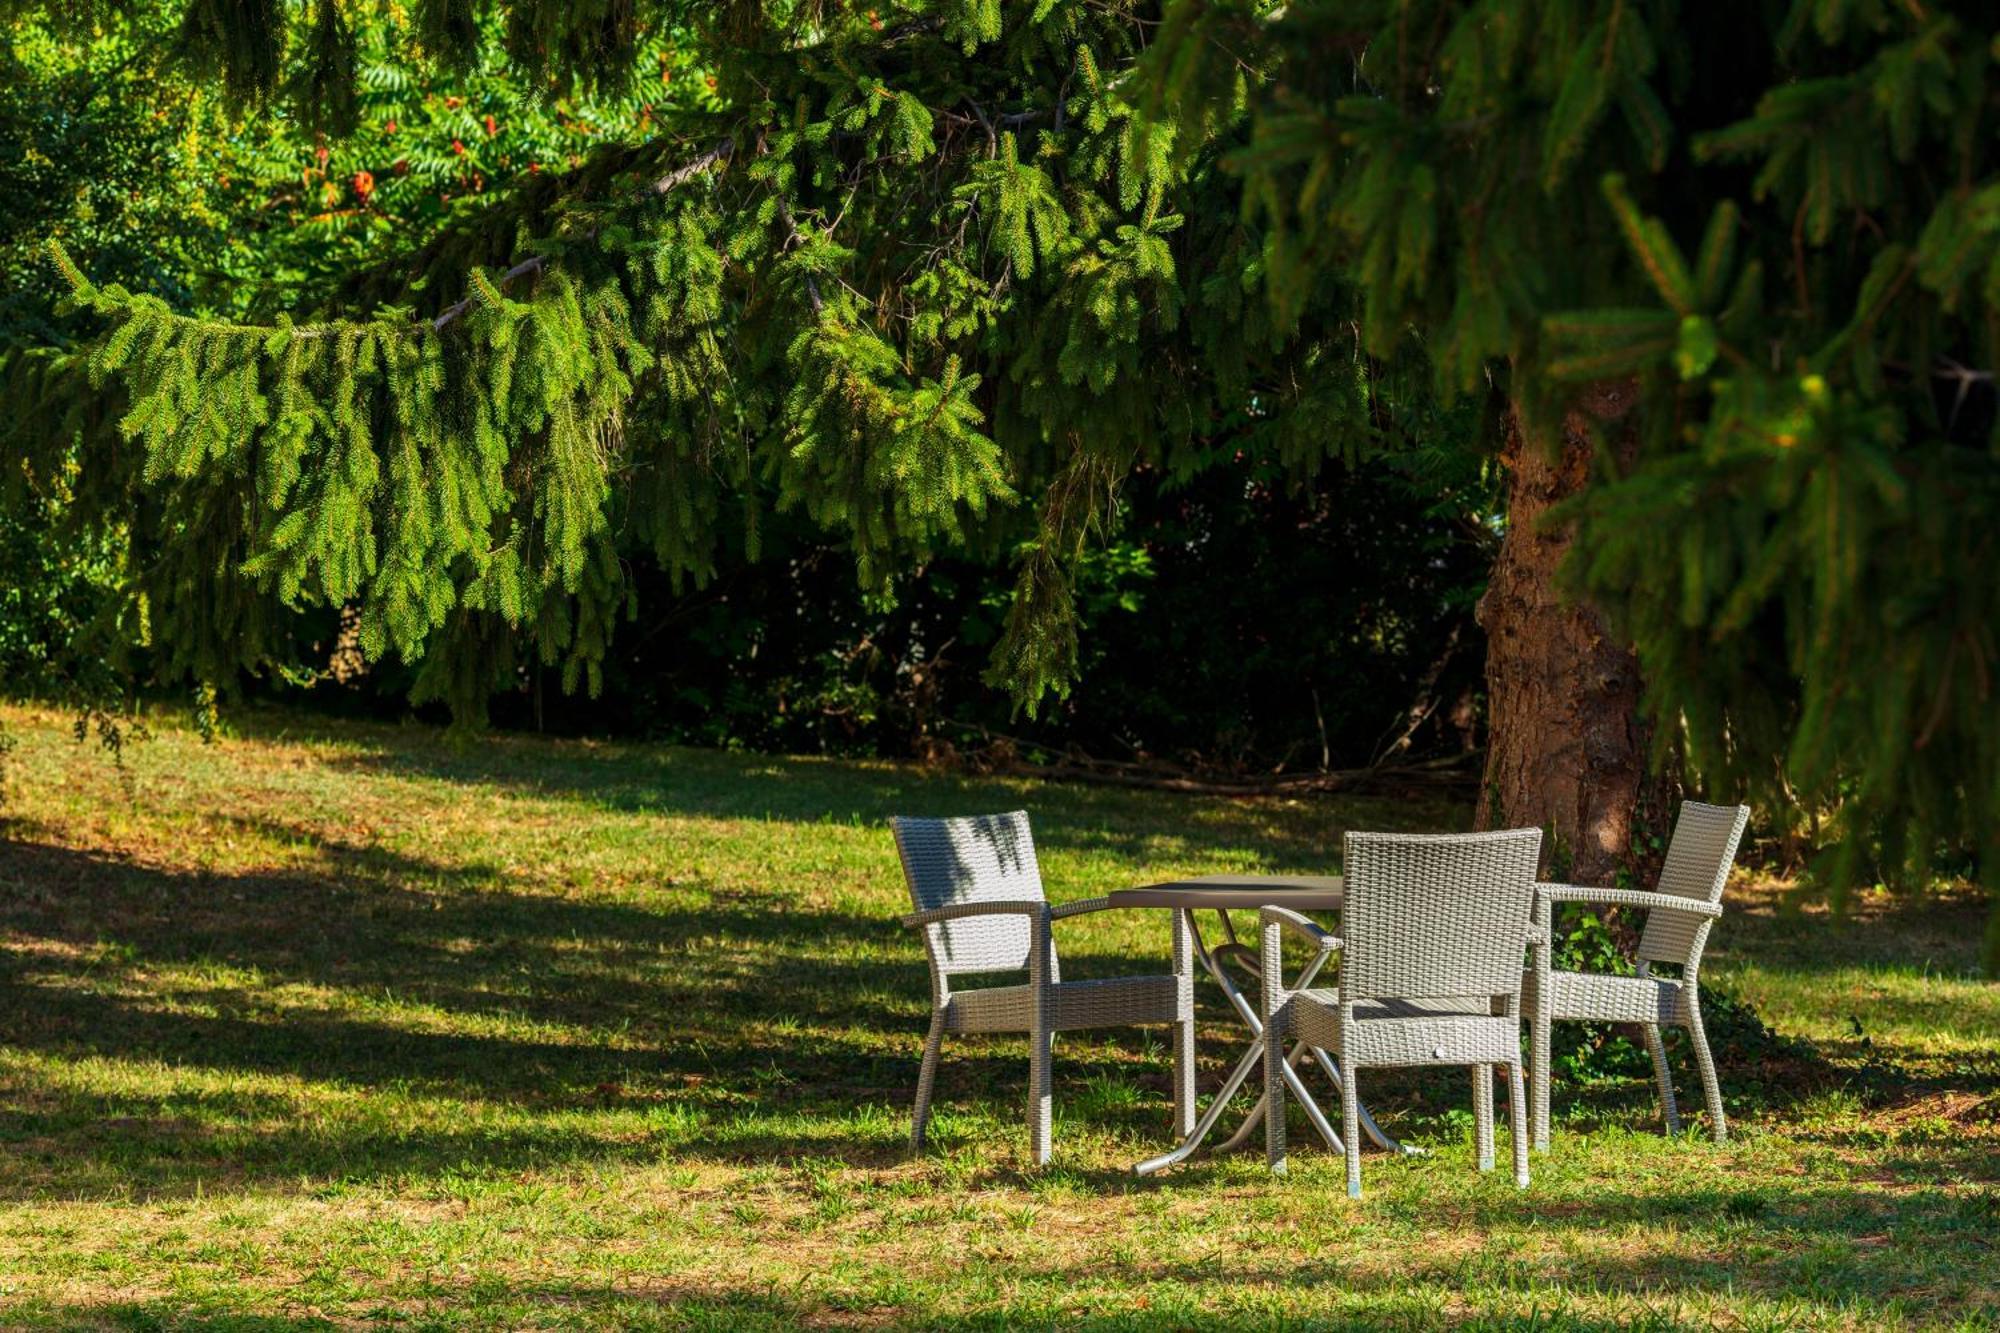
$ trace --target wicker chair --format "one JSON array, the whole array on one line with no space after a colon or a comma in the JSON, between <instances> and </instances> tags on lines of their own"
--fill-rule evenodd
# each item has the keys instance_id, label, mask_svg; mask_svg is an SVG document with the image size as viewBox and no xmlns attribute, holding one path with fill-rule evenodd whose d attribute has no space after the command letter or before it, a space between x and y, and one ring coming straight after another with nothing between
<instances>
[{"instance_id":1,"label":"wicker chair","mask_svg":"<svg viewBox=\"0 0 2000 1333\"><path fill-rule=\"evenodd\" d=\"M1291 1038L1330 1050L1340 1061L1348 1193L1360 1197L1358 1075L1369 1066L1471 1065L1478 1167L1489 1171L1494 1161L1493 1065L1507 1067L1516 1184L1528 1184L1527 1131L1520 1036L1520 970L1531 931L1533 887L1542 834L1529 830L1446 836L1348 834L1344 846L1345 892L1340 938L1331 937L1295 912L1273 906L1262 909L1262 1006L1266 1031L1266 1144L1273 1171L1284 1172L1286 1156L1283 1062ZM1282 985L1281 932L1286 928L1302 935L1318 950L1341 950L1337 988L1287 992Z\"/></svg>"},{"instance_id":2,"label":"wicker chair","mask_svg":"<svg viewBox=\"0 0 2000 1333\"><path fill-rule=\"evenodd\" d=\"M1175 1132L1183 1137L1193 1129L1195 1100L1191 939L1177 912L1173 926L1174 974L1066 982L1061 979L1050 924L1111 905L1099 897L1052 907L1045 900L1027 814L1015 812L991 816L939 819L898 818L891 821L915 911L901 919L904 925L923 928L930 969L933 1013L922 1060L912 1122L912 1147L922 1150L941 1045L945 1033L1025 1032L1030 1038L1029 1128L1033 1161L1039 1166L1049 1161L1051 1133L1051 1041L1057 1031L1156 1023L1173 1024ZM951 979L962 974L1023 971L1027 983L954 991Z\"/></svg>"},{"instance_id":3,"label":"wicker chair","mask_svg":"<svg viewBox=\"0 0 2000 1333\"><path fill-rule=\"evenodd\" d=\"M1723 910L1720 901L1749 813L1747 806L1721 807L1689 802L1682 804L1655 892L1590 888L1558 884L1537 884L1535 912L1542 937L1533 951L1534 965L1525 980L1524 1007L1531 1029L1534 1137L1537 1151L1548 1151L1550 1128L1551 1020L1629 1022L1641 1025L1654 1064L1666 1132L1678 1133L1680 1125L1661 1026L1682 1025L1689 1030L1715 1142L1727 1140L1726 1117L1699 1006L1699 969L1708 934ZM1644 908L1649 913L1636 950L1638 975L1625 977L1550 970L1550 929L1553 903L1576 902ZM1679 978L1651 975L1654 964L1679 965Z\"/></svg>"}]
</instances>

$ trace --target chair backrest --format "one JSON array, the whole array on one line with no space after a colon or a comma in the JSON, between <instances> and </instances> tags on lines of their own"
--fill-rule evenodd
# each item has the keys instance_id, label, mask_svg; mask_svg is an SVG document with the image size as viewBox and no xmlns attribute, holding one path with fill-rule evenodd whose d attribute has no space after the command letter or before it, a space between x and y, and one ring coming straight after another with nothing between
<instances>
[{"instance_id":1,"label":"chair backrest","mask_svg":"<svg viewBox=\"0 0 2000 1333\"><path fill-rule=\"evenodd\" d=\"M1709 902L1719 902L1750 812L1747 806L1724 807L1686 801L1681 805L1656 888L1658 892ZM1671 911L1649 912L1636 955L1641 961L1685 963L1704 918Z\"/></svg>"},{"instance_id":2,"label":"chair backrest","mask_svg":"<svg viewBox=\"0 0 2000 1333\"><path fill-rule=\"evenodd\" d=\"M890 821L914 907L921 911L965 902L1045 900L1027 813L1018 811L1004 814L949 818L895 818ZM1025 916L1009 914L965 918L927 927L927 943L934 966L946 974L1026 969L1032 926Z\"/></svg>"},{"instance_id":3,"label":"chair backrest","mask_svg":"<svg viewBox=\"0 0 2000 1333\"><path fill-rule=\"evenodd\" d=\"M1341 999L1409 999L1511 995L1520 992L1541 838L1538 828L1463 835L1347 834L1344 843L1344 894L1340 933L1343 943L1340 977Z\"/></svg>"}]
</instances>

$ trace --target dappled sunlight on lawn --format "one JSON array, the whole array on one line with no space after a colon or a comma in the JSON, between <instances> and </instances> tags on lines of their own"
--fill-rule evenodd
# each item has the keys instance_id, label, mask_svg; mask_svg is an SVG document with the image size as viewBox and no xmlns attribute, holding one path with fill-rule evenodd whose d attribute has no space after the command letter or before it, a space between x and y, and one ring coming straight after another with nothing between
<instances>
[{"instance_id":1,"label":"dappled sunlight on lawn","mask_svg":"<svg viewBox=\"0 0 2000 1333\"><path fill-rule=\"evenodd\" d=\"M1867 925L1785 915L1747 889L1717 935L1715 982L1756 1001L1781 1029L1818 1038L1836 1063L1724 1070L1740 1133L1729 1147L1659 1137L1642 1080L1557 1089L1557 1145L1526 1194L1472 1169L1463 1078L1371 1073L1367 1095L1394 1130L1435 1151L1412 1161L1370 1157L1367 1201L1346 1203L1338 1159L1307 1146L1279 1185L1254 1151L1136 1182L1126 1168L1167 1141L1169 1083L1164 1031L1077 1035L1058 1042L1055 1166L1025 1170L1023 1042L966 1038L947 1044L930 1155L908 1154L906 1119L927 1003L921 948L894 920L906 907L886 815L1029 808L1055 900L1174 874L1230 869L1333 871L1344 827L1462 828L1464 810L1384 801L1223 801L941 776L913 768L506 738L455 745L438 732L250 715L213 747L171 726L129 752L127 774L69 740L60 716L9 709L17 735L0 886L0 1297L31 1324L122 1323L166 1307L275 1328L465 1303L488 1325L839 1322L923 1309L928 1323L1119 1323L1266 1323L1278 1316L1412 1322L1475 1308L1495 1319L1843 1324L2000 1309L1982 1263L1998 1213L1994 988L1967 973L1966 903L1885 906ZM1157 968L1168 946L1164 915L1105 912L1057 927L1067 975ZM1240 1039L1211 995L1203 997L1203 1082L1212 1087Z\"/></svg>"}]
</instances>

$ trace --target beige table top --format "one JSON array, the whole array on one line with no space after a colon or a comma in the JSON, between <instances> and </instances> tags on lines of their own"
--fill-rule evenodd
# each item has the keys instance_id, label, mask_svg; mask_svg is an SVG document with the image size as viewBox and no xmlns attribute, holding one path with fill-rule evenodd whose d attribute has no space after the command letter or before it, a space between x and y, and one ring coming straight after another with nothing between
<instances>
[{"instance_id":1,"label":"beige table top","mask_svg":"<svg viewBox=\"0 0 2000 1333\"><path fill-rule=\"evenodd\" d=\"M1159 907L1188 909L1257 908L1269 904L1304 911L1339 911L1343 896L1342 876L1267 876L1227 873L1199 876L1112 891L1108 896L1114 907Z\"/></svg>"}]
</instances>

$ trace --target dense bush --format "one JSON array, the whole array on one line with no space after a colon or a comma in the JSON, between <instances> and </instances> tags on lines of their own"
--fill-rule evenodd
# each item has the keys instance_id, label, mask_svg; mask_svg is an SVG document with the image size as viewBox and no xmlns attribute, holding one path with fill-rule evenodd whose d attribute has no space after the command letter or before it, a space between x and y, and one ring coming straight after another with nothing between
<instances>
[{"instance_id":1,"label":"dense bush","mask_svg":"<svg viewBox=\"0 0 2000 1333\"><path fill-rule=\"evenodd\" d=\"M78 640L109 607L108 591L117 577L118 552L99 534L93 538L61 530L59 510L47 501L32 497L17 505L0 507L0 689L76 700L102 697L113 688L111 665Z\"/></svg>"},{"instance_id":2,"label":"dense bush","mask_svg":"<svg viewBox=\"0 0 2000 1333\"><path fill-rule=\"evenodd\" d=\"M938 756L1006 738L1047 749L1249 771L1366 765L1411 731L1413 752L1456 751L1475 736L1483 645L1471 616L1490 558L1490 533L1479 520L1479 478L1450 493L1463 512L1447 516L1384 462L1332 473L1314 493L1294 493L1248 460L1179 484L1145 473L1128 485L1120 534L1088 560L1080 586L1085 667L1074 691L1028 718L980 673L1007 606L1006 551L939 559L895 580L887 597L859 591L849 557L783 525L765 532L759 561L735 557L707 588L676 592L662 574L635 563L636 622L621 630L599 699L562 693L554 670L519 667L514 688L494 698L492 720L503 726L609 734L778 751ZM306 697L341 708L402 711L410 673L389 664L343 686L323 678ZM330 654L338 628L326 617L303 640Z\"/></svg>"}]
</instances>

